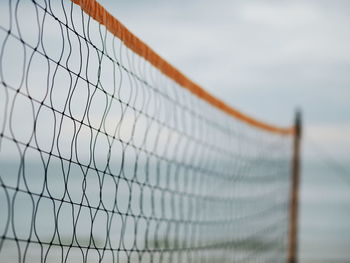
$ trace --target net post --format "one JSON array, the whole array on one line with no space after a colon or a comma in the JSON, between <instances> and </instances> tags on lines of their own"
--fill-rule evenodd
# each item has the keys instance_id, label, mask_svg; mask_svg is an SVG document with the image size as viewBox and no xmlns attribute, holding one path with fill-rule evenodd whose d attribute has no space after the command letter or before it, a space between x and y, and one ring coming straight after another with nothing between
<instances>
[{"instance_id":1,"label":"net post","mask_svg":"<svg viewBox=\"0 0 350 263\"><path fill-rule=\"evenodd\" d=\"M300 174L300 148L302 128L302 118L301 111L297 109L295 116L295 130L293 142L292 172L291 180L290 203L290 211L289 234L289 239L288 256L287 263L297 263L298 261L297 253L298 249L298 208L299 196Z\"/></svg>"}]
</instances>

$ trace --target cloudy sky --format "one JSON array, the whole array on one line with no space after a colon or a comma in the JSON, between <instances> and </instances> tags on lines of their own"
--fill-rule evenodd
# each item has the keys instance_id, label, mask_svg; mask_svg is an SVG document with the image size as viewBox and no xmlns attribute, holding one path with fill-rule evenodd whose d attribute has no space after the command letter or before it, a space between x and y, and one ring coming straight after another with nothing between
<instances>
[{"instance_id":1,"label":"cloudy sky","mask_svg":"<svg viewBox=\"0 0 350 263\"><path fill-rule=\"evenodd\" d=\"M117 1L100 0L100 3L106 7L130 29L159 53L196 82L220 98L244 112L271 123L287 126L291 124L295 108L300 107L303 111L306 131L304 152L306 157L315 157L315 151L308 143L311 139L336 158L345 158L350 152L350 32L349 1L336 0L332 1L319 0L301 1L234 1L224 0L217 2L208 0L176 1Z\"/></svg>"}]
</instances>

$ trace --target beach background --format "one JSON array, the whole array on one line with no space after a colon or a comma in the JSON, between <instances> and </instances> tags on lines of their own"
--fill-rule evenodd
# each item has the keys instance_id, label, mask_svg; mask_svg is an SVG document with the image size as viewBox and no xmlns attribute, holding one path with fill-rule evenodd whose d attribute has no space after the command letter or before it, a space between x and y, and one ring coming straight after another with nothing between
<instances>
[{"instance_id":1,"label":"beach background","mask_svg":"<svg viewBox=\"0 0 350 263\"><path fill-rule=\"evenodd\" d=\"M236 1L225 0L218 2L208 0L178 1L126 1L117 2L103 0L99 1L105 6L137 35L192 79L220 98L246 113L268 122L287 126L292 124L296 107L301 108L303 113L302 176L300 201L299 254L300 262L350 262L350 90L350 17L347 13L350 9L350 2L341 0L279 1L270 0Z\"/></svg>"},{"instance_id":2,"label":"beach background","mask_svg":"<svg viewBox=\"0 0 350 263\"><path fill-rule=\"evenodd\" d=\"M350 262L350 102L350 31L349 2L340 0L330 1L323 0L299 1L232 1L224 0L219 3L210 0L148 1L134 0L112 1L103 0L98 1L103 5L132 31L165 58L196 82L215 95L243 112L265 121L286 126L292 126L296 107L303 111L302 174L300 201L299 256L301 262ZM2 152L1 162L2 174L14 174L18 164L6 153ZM29 167L34 175L40 169L40 165L34 163ZM22 116L18 119L22 126L31 119ZM27 15L25 2L22 2L20 12ZM30 182L32 187L40 186L39 182L42 178ZM42 71L32 73L39 82ZM46 47L54 52L54 42ZM53 167L51 176L60 170ZM71 186L78 185L82 182L72 182ZM1 0L0 4L5 6L8 2ZM0 36L1 40L6 35L2 32ZM28 38L32 31L26 30ZM53 40L55 36L53 28L52 33ZM28 2L28 10L32 8ZM3 15L0 19L7 19ZM27 210L18 210L23 213Z\"/></svg>"}]
</instances>

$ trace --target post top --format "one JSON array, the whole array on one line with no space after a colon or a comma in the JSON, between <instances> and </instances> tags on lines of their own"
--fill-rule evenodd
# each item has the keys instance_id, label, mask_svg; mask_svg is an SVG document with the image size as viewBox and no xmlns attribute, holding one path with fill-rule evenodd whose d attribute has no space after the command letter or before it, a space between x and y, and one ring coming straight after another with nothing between
<instances>
[{"instance_id":1,"label":"post top","mask_svg":"<svg viewBox=\"0 0 350 263\"><path fill-rule=\"evenodd\" d=\"M301 137L302 133L302 113L300 109L298 108L295 113L295 134L296 136Z\"/></svg>"}]
</instances>

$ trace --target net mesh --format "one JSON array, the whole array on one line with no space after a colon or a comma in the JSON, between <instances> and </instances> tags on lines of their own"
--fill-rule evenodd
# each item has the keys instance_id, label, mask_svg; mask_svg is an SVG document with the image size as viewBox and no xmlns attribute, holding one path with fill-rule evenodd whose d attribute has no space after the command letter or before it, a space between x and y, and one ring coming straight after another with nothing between
<instances>
[{"instance_id":1,"label":"net mesh","mask_svg":"<svg viewBox=\"0 0 350 263\"><path fill-rule=\"evenodd\" d=\"M275 134L252 127L218 110L181 87L143 59L125 47L121 41L83 12L80 7L68 1L30 0L0 1L0 249L0 262L285 262L287 254L288 213L291 169L292 136Z\"/></svg>"}]
</instances>

